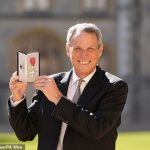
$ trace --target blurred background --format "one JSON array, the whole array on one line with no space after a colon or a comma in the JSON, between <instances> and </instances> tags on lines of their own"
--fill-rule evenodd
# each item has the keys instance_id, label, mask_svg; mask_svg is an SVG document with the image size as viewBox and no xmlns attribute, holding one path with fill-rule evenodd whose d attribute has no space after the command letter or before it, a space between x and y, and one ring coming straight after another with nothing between
<instances>
[{"instance_id":1,"label":"blurred background","mask_svg":"<svg viewBox=\"0 0 150 150\"><path fill-rule=\"evenodd\" d=\"M10 93L8 86L9 79L11 75L16 69L16 51L31 52L39 51L41 55L41 74L49 75L50 74L71 69L71 65L65 53L65 48L66 36L68 28L73 25L80 22L91 22L96 24L101 30L103 35L104 49L103 55L100 61L100 66L104 69L124 79L129 84L129 92L127 102L123 113L121 126L118 130L123 131L146 131L150 130L150 118L149 120L150 112L150 69L149 65L150 53L149 46L150 48L150 0L0 0L0 133L13 132L8 122L7 101L9 97ZM30 99L35 91L30 84L27 92L28 102L28 106L31 102Z\"/></svg>"}]
</instances>

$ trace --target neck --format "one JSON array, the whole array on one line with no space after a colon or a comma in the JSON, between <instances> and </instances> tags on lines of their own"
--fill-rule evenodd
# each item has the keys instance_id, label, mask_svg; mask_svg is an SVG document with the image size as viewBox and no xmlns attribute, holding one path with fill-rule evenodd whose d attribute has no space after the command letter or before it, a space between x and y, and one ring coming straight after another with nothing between
<instances>
[{"instance_id":1,"label":"neck","mask_svg":"<svg viewBox=\"0 0 150 150\"><path fill-rule=\"evenodd\" d=\"M95 67L95 69L88 73L79 73L74 70L75 74L81 79L82 79L88 76L93 73L96 69Z\"/></svg>"}]
</instances>

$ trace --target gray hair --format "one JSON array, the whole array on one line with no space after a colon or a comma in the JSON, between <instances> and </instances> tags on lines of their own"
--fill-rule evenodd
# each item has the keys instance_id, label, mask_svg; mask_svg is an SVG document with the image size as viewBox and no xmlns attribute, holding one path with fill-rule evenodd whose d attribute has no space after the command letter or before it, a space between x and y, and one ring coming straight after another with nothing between
<instances>
[{"instance_id":1,"label":"gray hair","mask_svg":"<svg viewBox=\"0 0 150 150\"><path fill-rule=\"evenodd\" d=\"M100 45L102 42L102 35L101 31L95 24L89 23L80 23L78 24L77 24L69 28L67 35L66 42L68 44L70 44L70 41L73 35L77 35L81 33L81 32L94 33L95 33L96 36L99 42Z\"/></svg>"}]
</instances>

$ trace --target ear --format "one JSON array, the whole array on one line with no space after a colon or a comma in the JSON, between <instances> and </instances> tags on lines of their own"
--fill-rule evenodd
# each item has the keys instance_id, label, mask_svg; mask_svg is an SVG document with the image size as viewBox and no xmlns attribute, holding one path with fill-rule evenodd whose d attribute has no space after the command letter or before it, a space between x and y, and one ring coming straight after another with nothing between
<instances>
[{"instance_id":1,"label":"ear","mask_svg":"<svg viewBox=\"0 0 150 150\"><path fill-rule=\"evenodd\" d=\"M66 53L69 58L70 56L70 50L68 44L66 44Z\"/></svg>"},{"instance_id":2,"label":"ear","mask_svg":"<svg viewBox=\"0 0 150 150\"><path fill-rule=\"evenodd\" d=\"M103 43L102 43L99 48L99 59L101 57L103 50Z\"/></svg>"}]
</instances>

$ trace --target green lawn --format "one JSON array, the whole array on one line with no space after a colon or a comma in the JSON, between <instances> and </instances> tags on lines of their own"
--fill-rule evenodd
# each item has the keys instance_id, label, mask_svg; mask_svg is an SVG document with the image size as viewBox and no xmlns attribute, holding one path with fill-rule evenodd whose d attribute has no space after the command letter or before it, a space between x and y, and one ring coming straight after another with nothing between
<instances>
[{"instance_id":1,"label":"green lawn","mask_svg":"<svg viewBox=\"0 0 150 150\"><path fill-rule=\"evenodd\" d=\"M21 142L16 138L15 134L10 134L6 133L4 134L0 134L0 144L25 144L25 150L36 150L37 148L37 139L36 137L34 141L25 142Z\"/></svg>"},{"instance_id":2,"label":"green lawn","mask_svg":"<svg viewBox=\"0 0 150 150\"><path fill-rule=\"evenodd\" d=\"M132 132L128 133L119 133L119 134L116 145L117 149L118 150L150 150L150 132Z\"/></svg>"},{"instance_id":3,"label":"green lawn","mask_svg":"<svg viewBox=\"0 0 150 150\"><path fill-rule=\"evenodd\" d=\"M124 133L119 133L119 134L116 145L116 150L150 150L150 132L132 132L128 133L126 132ZM0 144L25 144L26 150L36 150L37 144L37 137L34 141L28 142L19 142L14 134L0 134Z\"/></svg>"}]
</instances>

